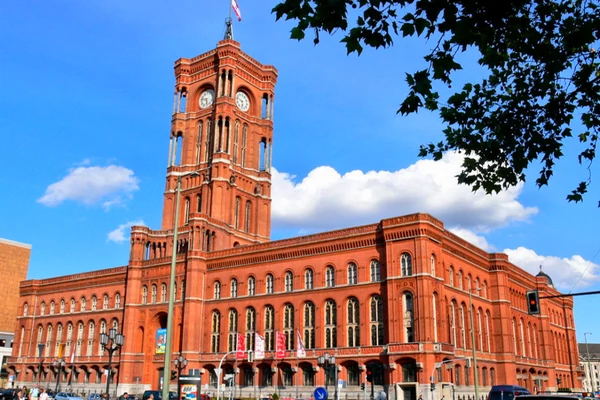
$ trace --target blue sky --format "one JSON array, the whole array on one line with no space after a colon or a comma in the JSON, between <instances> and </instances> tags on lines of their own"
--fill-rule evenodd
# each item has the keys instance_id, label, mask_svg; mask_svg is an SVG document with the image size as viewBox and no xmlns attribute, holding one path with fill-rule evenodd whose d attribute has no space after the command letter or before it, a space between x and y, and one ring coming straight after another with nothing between
<instances>
[{"instance_id":1,"label":"blue sky","mask_svg":"<svg viewBox=\"0 0 600 400\"><path fill-rule=\"evenodd\" d=\"M125 265L128 259L127 226L140 221L157 230L160 226L173 94L173 62L181 57L193 57L213 48L223 35L229 1L82 1L59 0L51 2L9 2L0 6L0 159L0 179L4 192L0 214L0 237L33 244L29 278L40 278ZM322 37L321 44L313 46L311 38L299 43L288 38L292 23L276 22L270 11L277 1L239 1L244 21L235 24L234 33L243 50L261 62L275 65L279 72L275 103L273 202L273 239L375 222L383 218L420 211L434 214L456 233L490 251L506 251L513 262L535 274L541 263L562 292L600 290L600 242L597 230L599 190L593 187L583 204L568 204L564 197L587 172L575 162L577 143L569 142L549 188L538 189L532 181L496 196L471 193L469 188L456 185L454 179L461 156L449 153L441 162L417 159L419 144L440 139L442 127L436 115L424 112L406 118L395 114L406 89L404 75L424 66L421 57L432 45L415 40L399 41L394 48L348 56L338 37ZM586 331L594 334L588 340L600 343L600 328L593 318L597 296L576 297L576 320L579 340ZM459 84L482 73L467 64L454 81ZM472 54L461 58L472 65Z\"/></svg>"}]
</instances>

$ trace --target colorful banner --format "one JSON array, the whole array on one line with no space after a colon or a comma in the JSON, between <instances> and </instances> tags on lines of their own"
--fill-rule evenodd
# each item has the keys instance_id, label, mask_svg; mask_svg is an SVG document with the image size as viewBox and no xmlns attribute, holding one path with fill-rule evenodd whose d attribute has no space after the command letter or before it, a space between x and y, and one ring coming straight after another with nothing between
<instances>
[{"instance_id":1,"label":"colorful banner","mask_svg":"<svg viewBox=\"0 0 600 400\"><path fill-rule=\"evenodd\" d=\"M260 360L264 359L265 353L265 341L264 337L257 333L255 333L255 360Z\"/></svg>"},{"instance_id":2,"label":"colorful banner","mask_svg":"<svg viewBox=\"0 0 600 400\"><path fill-rule=\"evenodd\" d=\"M188 400L197 400L198 396L197 389L197 384L193 383L195 384L182 384L181 386L180 399L186 398L184 399Z\"/></svg>"},{"instance_id":3,"label":"colorful banner","mask_svg":"<svg viewBox=\"0 0 600 400\"><path fill-rule=\"evenodd\" d=\"M243 334L237 333L237 338L236 359L240 360L244 360L245 358L245 338Z\"/></svg>"},{"instance_id":4,"label":"colorful banner","mask_svg":"<svg viewBox=\"0 0 600 400\"><path fill-rule=\"evenodd\" d=\"M286 352L285 337L285 333L277 330L276 335L276 359L281 359L285 358Z\"/></svg>"},{"instance_id":5,"label":"colorful banner","mask_svg":"<svg viewBox=\"0 0 600 400\"><path fill-rule=\"evenodd\" d=\"M163 354L165 353L166 345L166 338L167 330L165 329L158 329L156 333L156 341L155 354Z\"/></svg>"},{"instance_id":6,"label":"colorful banner","mask_svg":"<svg viewBox=\"0 0 600 400\"><path fill-rule=\"evenodd\" d=\"M64 354L65 344L66 343L60 343L58 347L57 359L58 358L62 358ZM72 349L70 350L74 352L74 349Z\"/></svg>"},{"instance_id":7,"label":"colorful banner","mask_svg":"<svg viewBox=\"0 0 600 400\"><path fill-rule=\"evenodd\" d=\"M305 357L306 355L306 351L302 340L299 331L297 331L297 339L298 343L297 348L297 357L300 358Z\"/></svg>"}]
</instances>

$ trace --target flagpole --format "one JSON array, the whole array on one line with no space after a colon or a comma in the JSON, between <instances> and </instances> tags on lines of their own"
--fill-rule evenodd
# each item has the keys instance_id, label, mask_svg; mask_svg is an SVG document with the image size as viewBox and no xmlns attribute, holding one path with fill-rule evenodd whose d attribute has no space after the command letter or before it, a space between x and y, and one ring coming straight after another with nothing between
<instances>
[{"instance_id":1,"label":"flagpole","mask_svg":"<svg viewBox=\"0 0 600 400\"><path fill-rule=\"evenodd\" d=\"M232 21L232 12L233 4L233 0L228 0L230 1L229 12L229 21Z\"/></svg>"},{"instance_id":2,"label":"flagpole","mask_svg":"<svg viewBox=\"0 0 600 400\"><path fill-rule=\"evenodd\" d=\"M299 357L298 350L299 352L300 343L297 343L296 354L296 359L297 363L296 368L296 372L294 378L295 378L296 394L296 399L300 398L299 397L298 390L299 390L297 381L299 376ZM295 337L299 338L299 332L297 329L297 336Z\"/></svg>"}]
</instances>

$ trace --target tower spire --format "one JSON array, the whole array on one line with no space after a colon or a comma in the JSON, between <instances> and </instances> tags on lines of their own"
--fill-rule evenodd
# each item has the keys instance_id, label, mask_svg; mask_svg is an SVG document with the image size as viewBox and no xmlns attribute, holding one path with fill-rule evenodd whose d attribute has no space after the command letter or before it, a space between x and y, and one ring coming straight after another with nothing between
<instances>
[{"instance_id":1,"label":"tower spire","mask_svg":"<svg viewBox=\"0 0 600 400\"><path fill-rule=\"evenodd\" d=\"M233 40L234 39L233 34L233 27L231 15L230 16L225 20L226 30L224 35L224 39L226 40L229 39ZM230 9L230 14L231 14L231 10Z\"/></svg>"}]
</instances>

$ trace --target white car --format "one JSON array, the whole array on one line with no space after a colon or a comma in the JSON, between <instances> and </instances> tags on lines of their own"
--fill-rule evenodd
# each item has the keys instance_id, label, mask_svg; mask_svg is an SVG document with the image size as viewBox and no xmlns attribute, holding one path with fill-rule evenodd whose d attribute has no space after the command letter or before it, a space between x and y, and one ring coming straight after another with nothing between
<instances>
[{"instance_id":1,"label":"white car","mask_svg":"<svg viewBox=\"0 0 600 400\"><path fill-rule=\"evenodd\" d=\"M54 397L55 400L83 400L82 398L73 393L65 392L58 392Z\"/></svg>"}]
</instances>

